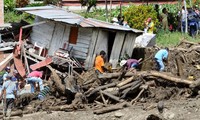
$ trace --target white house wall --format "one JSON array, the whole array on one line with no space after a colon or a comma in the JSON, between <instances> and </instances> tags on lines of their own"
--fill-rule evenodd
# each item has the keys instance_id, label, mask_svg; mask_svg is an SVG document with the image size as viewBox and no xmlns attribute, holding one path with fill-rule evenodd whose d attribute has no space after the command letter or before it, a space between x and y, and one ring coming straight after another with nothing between
<instances>
[{"instance_id":1,"label":"white house wall","mask_svg":"<svg viewBox=\"0 0 200 120\"><path fill-rule=\"evenodd\" d=\"M65 34L63 34L65 30L65 25L64 24L56 23L56 26L55 26L52 38L48 52L49 55L53 55L56 50L58 50L58 49L63 47L63 43L62 45L63 41L62 42L63 38L63 35Z\"/></svg>"},{"instance_id":2,"label":"white house wall","mask_svg":"<svg viewBox=\"0 0 200 120\"><path fill-rule=\"evenodd\" d=\"M54 29L55 23L53 22L47 22L47 23L34 26L33 25L32 31L30 37L31 35L31 41L34 45L35 41L39 46L42 46L46 48L49 48L52 37L52 36ZM36 17L35 21L36 23L39 22L46 20L39 17Z\"/></svg>"}]
</instances>

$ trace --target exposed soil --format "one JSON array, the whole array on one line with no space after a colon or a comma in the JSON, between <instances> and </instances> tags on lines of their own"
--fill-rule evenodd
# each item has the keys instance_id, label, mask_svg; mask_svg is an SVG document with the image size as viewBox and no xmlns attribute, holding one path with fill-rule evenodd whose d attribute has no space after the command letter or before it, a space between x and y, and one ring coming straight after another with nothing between
<instances>
[{"instance_id":1,"label":"exposed soil","mask_svg":"<svg viewBox=\"0 0 200 120\"><path fill-rule=\"evenodd\" d=\"M11 117L17 120L79 120L77 119L86 120L146 120L148 116L152 114L158 116L167 120L199 120L200 118L200 112L199 108L200 104L200 99L196 98L192 98L194 99L180 100L170 100L164 101L164 110L162 114L158 112L157 107L157 103L137 103L137 104L127 108L113 112L108 113L99 115L95 115L92 110L81 111L65 112L62 111L49 113L45 112L41 112L25 115L22 117Z\"/></svg>"}]
</instances>

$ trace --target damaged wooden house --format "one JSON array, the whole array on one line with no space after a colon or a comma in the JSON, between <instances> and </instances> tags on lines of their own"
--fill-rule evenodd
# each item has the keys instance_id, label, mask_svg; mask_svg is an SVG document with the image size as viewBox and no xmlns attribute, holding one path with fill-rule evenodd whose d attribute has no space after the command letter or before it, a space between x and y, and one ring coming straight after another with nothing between
<instances>
[{"instance_id":1,"label":"damaged wooden house","mask_svg":"<svg viewBox=\"0 0 200 120\"><path fill-rule=\"evenodd\" d=\"M126 53L130 56L132 56L133 51L136 38L144 33L143 31L112 24L112 23L105 22L94 19L89 18L85 18L81 16L54 6L42 6L40 7L36 7L16 8L17 10L26 12L30 14L35 15L35 22L33 25L29 25L21 28L25 29L31 26L32 30L29 41L31 42L38 51L37 56L39 56L40 60L44 60L44 58L48 56L61 55L63 56L68 55L72 56L78 60L82 65L86 69L93 67L94 60L97 54L102 50L106 51L107 55L107 60L113 64L113 68L117 67L118 60L122 55ZM66 50L68 54L64 54ZM30 51L28 52L35 56Z\"/></svg>"}]
</instances>

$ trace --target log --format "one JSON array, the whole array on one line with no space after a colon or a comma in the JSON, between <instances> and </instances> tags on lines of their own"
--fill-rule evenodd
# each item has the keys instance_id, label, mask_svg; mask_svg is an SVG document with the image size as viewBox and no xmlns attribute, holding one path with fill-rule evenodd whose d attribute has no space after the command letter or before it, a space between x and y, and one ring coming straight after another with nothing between
<instances>
[{"instance_id":1,"label":"log","mask_svg":"<svg viewBox=\"0 0 200 120\"><path fill-rule=\"evenodd\" d=\"M96 110L92 113L96 114L101 114L108 113L109 112L118 110L128 106L127 103L120 103L122 104L118 104L106 107Z\"/></svg>"},{"instance_id":2,"label":"log","mask_svg":"<svg viewBox=\"0 0 200 120\"><path fill-rule=\"evenodd\" d=\"M51 80L55 82L56 90L63 95L65 94L65 87L61 82L61 80L57 73L55 71L55 69L54 69L49 65L46 66L49 68L52 73L51 77L54 78Z\"/></svg>"},{"instance_id":3,"label":"log","mask_svg":"<svg viewBox=\"0 0 200 120\"><path fill-rule=\"evenodd\" d=\"M105 73L98 75L98 78L101 79L106 79L119 77L121 74L121 72L116 72L118 73ZM132 72L128 72L123 76L128 77L135 75L136 74Z\"/></svg>"},{"instance_id":4,"label":"log","mask_svg":"<svg viewBox=\"0 0 200 120\"><path fill-rule=\"evenodd\" d=\"M123 100L120 100L120 98L109 93L104 91L102 91L102 95L103 94L113 99L114 100L118 101L119 102L123 102Z\"/></svg>"},{"instance_id":5,"label":"log","mask_svg":"<svg viewBox=\"0 0 200 120\"><path fill-rule=\"evenodd\" d=\"M182 62L181 63L180 58L177 57L176 60L178 71L178 75L182 78L183 77L183 73Z\"/></svg>"},{"instance_id":6,"label":"log","mask_svg":"<svg viewBox=\"0 0 200 120\"><path fill-rule=\"evenodd\" d=\"M183 79L172 76L171 76L168 74L167 74L164 72L151 71L147 73L148 75L146 76L150 76L159 77L169 81L177 83L181 83L185 84L190 85L194 82L186 79Z\"/></svg>"},{"instance_id":7,"label":"log","mask_svg":"<svg viewBox=\"0 0 200 120\"><path fill-rule=\"evenodd\" d=\"M107 103L102 93L102 90L98 91L100 92L100 94L105 106L107 106Z\"/></svg>"},{"instance_id":8,"label":"log","mask_svg":"<svg viewBox=\"0 0 200 120\"><path fill-rule=\"evenodd\" d=\"M134 76L131 77L123 81L118 84L117 83L117 87L120 87L130 82L134 79Z\"/></svg>"},{"instance_id":9,"label":"log","mask_svg":"<svg viewBox=\"0 0 200 120\"><path fill-rule=\"evenodd\" d=\"M139 81L141 82L139 82L136 84L132 86L130 87L132 88L128 88L122 91L123 95L122 94L121 98L125 98L126 96L129 92L139 88L142 84L144 82Z\"/></svg>"},{"instance_id":10,"label":"log","mask_svg":"<svg viewBox=\"0 0 200 120\"><path fill-rule=\"evenodd\" d=\"M117 85L117 83L111 83L106 85L100 86L91 91L87 96L88 97L92 95L100 90L102 90L106 88L112 87Z\"/></svg>"},{"instance_id":11,"label":"log","mask_svg":"<svg viewBox=\"0 0 200 120\"><path fill-rule=\"evenodd\" d=\"M137 82L141 82L141 80L137 81L135 81L125 85L119 88L120 91L130 87L135 85L139 83Z\"/></svg>"},{"instance_id":12,"label":"log","mask_svg":"<svg viewBox=\"0 0 200 120\"><path fill-rule=\"evenodd\" d=\"M21 110L16 110L18 111L12 111L11 113L11 117L14 116L23 116L23 114L28 114L34 112L30 110L23 111ZM0 119L3 119L3 115L0 115Z\"/></svg>"},{"instance_id":13,"label":"log","mask_svg":"<svg viewBox=\"0 0 200 120\"><path fill-rule=\"evenodd\" d=\"M86 80L78 73L74 70L72 72L76 75L82 80L84 81L82 82L88 81Z\"/></svg>"},{"instance_id":14,"label":"log","mask_svg":"<svg viewBox=\"0 0 200 120\"><path fill-rule=\"evenodd\" d=\"M85 85L95 82L94 81L98 78L92 78L92 79L87 81L82 84Z\"/></svg>"}]
</instances>

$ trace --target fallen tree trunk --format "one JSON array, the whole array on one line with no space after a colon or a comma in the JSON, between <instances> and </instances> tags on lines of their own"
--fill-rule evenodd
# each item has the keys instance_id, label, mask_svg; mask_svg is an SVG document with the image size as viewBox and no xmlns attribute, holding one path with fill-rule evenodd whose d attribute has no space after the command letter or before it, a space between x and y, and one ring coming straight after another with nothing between
<instances>
[{"instance_id":1,"label":"fallen tree trunk","mask_svg":"<svg viewBox=\"0 0 200 120\"><path fill-rule=\"evenodd\" d=\"M117 110L121 109L128 106L127 103L120 103L122 104L118 104L111 106L106 107L101 109L96 110L95 109L93 113L96 114L102 114L106 113Z\"/></svg>"},{"instance_id":2,"label":"fallen tree trunk","mask_svg":"<svg viewBox=\"0 0 200 120\"><path fill-rule=\"evenodd\" d=\"M98 78L101 79L106 79L119 77L119 76L123 74L120 72L116 72L118 73L105 73L98 75ZM129 77L134 75L137 74L132 72L128 72L123 76L125 77Z\"/></svg>"},{"instance_id":3,"label":"fallen tree trunk","mask_svg":"<svg viewBox=\"0 0 200 120\"><path fill-rule=\"evenodd\" d=\"M61 83L61 79L60 78L55 71L55 69L54 69L49 65L46 66L51 70L52 74L51 76L53 81L55 82L55 85L58 92L64 95L65 93L65 86Z\"/></svg>"},{"instance_id":4,"label":"fallen tree trunk","mask_svg":"<svg viewBox=\"0 0 200 120\"><path fill-rule=\"evenodd\" d=\"M159 77L169 81L177 83L181 83L189 85L193 83L193 81L188 80L175 77L176 76L171 76L168 74L163 73L165 72L149 71L151 72L147 72L147 76L150 76Z\"/></svg>"}]
</instances>

